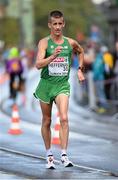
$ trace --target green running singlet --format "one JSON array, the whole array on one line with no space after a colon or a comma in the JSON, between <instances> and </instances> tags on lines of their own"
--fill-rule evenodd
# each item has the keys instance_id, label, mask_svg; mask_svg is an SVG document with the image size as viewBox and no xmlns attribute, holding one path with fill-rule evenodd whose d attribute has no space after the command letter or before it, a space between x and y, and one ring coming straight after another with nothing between
<instances>
[{"instance_id":1,"label":"green running singlet","mask_svg":"<svg viewBox=\"0 0 118 180\"><path fill-rule=\"evenodd\" d=\"M49 36L48 41L48 45L45 58L46 58L52 55L55 48L59 46L62 46L63 48L60 54L49 64L46 67L42 68L41 75L41 79L38 85L34 94L35 97L46 103L49 103L54 100L56 96L60 94L64 94L69 96L70 92L70 86L68 81L69 77L71 63L72 49L66 37L63 37L64 41L61 45L56 44Z\"/></svg>"}]
</instances>

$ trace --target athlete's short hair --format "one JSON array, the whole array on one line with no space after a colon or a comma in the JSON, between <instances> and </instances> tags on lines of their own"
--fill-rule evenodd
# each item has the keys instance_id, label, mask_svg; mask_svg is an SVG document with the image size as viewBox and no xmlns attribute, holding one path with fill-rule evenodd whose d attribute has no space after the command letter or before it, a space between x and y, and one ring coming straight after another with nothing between
<instances>
[{"instance_id":1,"label":"athlete's short hair","mask_svg":"<svg viewBox=\"0 0 118 180\"><path fill-rule=\"evenodd\" d=\"M59 18L64 17L62 12L58 10L53 10L55 11L51 11L48 17L48 21L50 21L52 17L57 18Z\"/></svg>"}]
</instances>

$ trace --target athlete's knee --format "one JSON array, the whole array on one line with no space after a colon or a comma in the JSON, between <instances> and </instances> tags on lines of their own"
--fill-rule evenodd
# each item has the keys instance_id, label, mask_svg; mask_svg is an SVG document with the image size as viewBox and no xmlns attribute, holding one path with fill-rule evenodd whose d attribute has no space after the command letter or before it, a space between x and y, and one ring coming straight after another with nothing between
<instances>
[{"instance_id":1,"label":"athlete's knee","mask_svg":"<svg viewBox=\"0 0 118 180\"><path fill-rule=\"evenodd\" d=\"M60 116L60 122L61 126L66 127L68 126L68 118L66 114L64 114Z\"/></svg>"},{"instance_id":2,"label":"athlete's knee","mask_svg":"<svg viewBox=\"0 0 118 180\"><path fill-rule=\"evenodd\" d=\"M49 127L50 127L51 123L51 117L49 116L44 116L42 120L42 126Z\"/></svg>"}]
</instances>

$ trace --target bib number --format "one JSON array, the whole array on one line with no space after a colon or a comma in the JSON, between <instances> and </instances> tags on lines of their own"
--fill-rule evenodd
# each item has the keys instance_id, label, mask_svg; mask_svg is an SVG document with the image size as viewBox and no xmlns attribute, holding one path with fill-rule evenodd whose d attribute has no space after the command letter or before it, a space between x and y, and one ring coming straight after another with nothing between
<instances>
[{"instance_id":1,"label":"bib number","mask_svg":"<svg viewBox=\"0 0 118 180\"><path fill-rule=\"evenodd\" d=\"M49 64L48 67L49 75L52 76L67 76L68 75L69 65L68 61L68 57L57 57L54 61Z\"/></svg>"}]
</instances>

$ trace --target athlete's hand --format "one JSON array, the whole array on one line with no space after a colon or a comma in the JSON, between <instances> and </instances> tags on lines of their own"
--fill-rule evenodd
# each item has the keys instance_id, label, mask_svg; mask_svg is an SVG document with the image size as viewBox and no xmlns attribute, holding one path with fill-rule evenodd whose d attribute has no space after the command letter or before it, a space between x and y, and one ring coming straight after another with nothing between
<instances>
[{"instance_id":1,"label":"athlete's hand","mask_svg":"<svg viewBox=\"0 0 118 180\"><path fill-rule=\"evenodd\" d=\"M85 79L85 77L82 71L80 70L78 70L78 76L79 82L83 82Z\"/></svg>"},{"instance_id":2,"label":"athlete's hand","mask_svg":"<svg viewBox=\"0 0 118 180\"><path fill-rule=\"evenodd\" d=\"M62 46L59 46L55 48L53 55L55 58L59 55L63 48Z\"/></svg>"}]
</instances>

